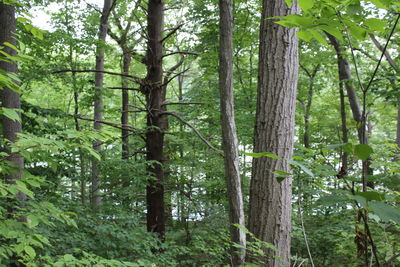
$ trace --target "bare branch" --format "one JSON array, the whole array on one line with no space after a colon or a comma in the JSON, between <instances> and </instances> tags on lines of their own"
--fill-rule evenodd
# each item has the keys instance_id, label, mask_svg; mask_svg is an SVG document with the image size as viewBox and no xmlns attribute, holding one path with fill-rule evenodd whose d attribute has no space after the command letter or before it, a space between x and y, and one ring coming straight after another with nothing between
<instances>
[{"instance_id":1,"label":"bare branch","mask_svg":"<svg viewBox=\"0 0 400 267\"><path fill-rule=\"evenodd\" d=\"M138 88L123 87L107 87L107 89L113 89L118 90L116 89L124 90L139 91L141 90Z\"/></svg>"},{"instance_id":2,"label":"bare branch","mask_svg":"<svg viewBox=\"0 0 400 267\"><path fill-rule=\"evenodd\" d=\"M164 101L166 102L162 103L162 106L171 105L197 105L197 104L200 105L207 104L203 102L174 102Z\"/></svg>"},{"instance_id":3,"label":"bare branch","mask_svg":"<svg viewBox=\"0 0 400 267\"><path fill-rule=\"evenodd\" d=\"M172 80L186 72L191 68L188 68L178 73L172 77L167 80L168 79L164 79L164 81L162 85L163 86L165 86L169 84ZM166 78L168 78L167 76Z\"/></svg>"},{"instance_id":4,"label":"bare branch","mask_svg":"<svg viewBox=\"0 0 400 267\"><path fill-rule=\"evenodd\" d=\"M171 31L160 41L163 43L165 41L180 29L184 24L180 24L170 29Z\"/></svg>"},{"instance_id":5,"label":"bare branch","mask_svg":"<svg viewBox=\"0 0 400 267\"><path fill-rule=\"evenodd\" d=\"M196 55L196 56L200 55L199 53L186 51L176 51L174 52L173 52L166 54L162 56L163 58L166 57L177 54L188 55Z\"/></svg>"},{"instance_id":6,"label":"bare branch","mask_svg":"<svg viewBox=\"0 0 400 267\"><path fill-rule=\"evenodd\" d=\"M139 130L133 127L125 125L122 125L106 121L102 121L89 118L85 118L80 116L72 116L74 117L81 120L94 122L99 123L110 126L116 128L120 129L124 129L133 132L140 133Z\"/></svg>"},{"instance_id":7,"label":"bare branch","mask_svg":"<svg viewBox=\"0 0 400 267\"><path fill-rule=\"evenodd\" d=\"M392 58L389 53L379 42L374 35L370 33L369 35L371 39L377 48L383 53L386 58L388 62L393 68L396 72L399 72L400 70L398 66L394 60Z\"/></svg>"},{"instance_id":8,"label":"bare branch","mask_svg":"<svg viewBox=\"0 0 400 267\"><path fill-rule=\"evenodd\" d=\"M176 118L181 122L183 123L192 129L197 136L211 149L213 150L222 156L224 156L224 152L219 149L215 147L199 132L193 125L186 121L179 115L175 112L169 111L168 111L160 113L163 115L171 115Z\"/></svg>"},{"instance_id":9,"label":"bare branch","mask_svg":"<svg viewBox=\"0 0 400 267\"><path fill-rule=\"evenodd\" d=\"M107 71L91 70L73 70L67 69L65 70L60 70L52 72L52 74L64 73L68 72L77 73L94 73L99 72L112 75L121 76L133 79L136 82L140 84L142 84L144 79L142 78L126 74L120 73L111 72Z\"/></svg>"}]
</instances>

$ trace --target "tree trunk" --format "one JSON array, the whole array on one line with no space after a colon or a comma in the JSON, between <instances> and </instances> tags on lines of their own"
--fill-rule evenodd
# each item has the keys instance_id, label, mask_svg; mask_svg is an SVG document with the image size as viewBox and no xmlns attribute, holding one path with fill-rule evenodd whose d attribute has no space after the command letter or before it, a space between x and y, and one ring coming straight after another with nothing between
<instances>
[{"instance_id":1,"label":"tree trunk","mask_svg":"<svg viewBox=\"0 0 400 267\"><path fill-rule=\"evenodd\" d=\"M232 46L233 48L232 35L232 26L233 22L232 7L232 2L229 0L219 0L220 18L220 37L219 60L219 77L220 99L222 134L222 138L224 154L225 173L228 191L230 226L231 238L232 242L241 246L241 248L232 246L231 250L232 266L239 266L244 264L245 260L245 253L246 237L243 228L239 228L234 224L244 227L245 223L239 164L238 140L237 136L234 110L233 75Z\"/></svg>"},{"instance_id":2,"label":"tree trunk","mask_svg":"<svg viewBox=\"0 0 400 267\"><path fill-rule=\"evenodd\" d=\"M0 4L0 44L2 47L5 41L15 46L17 45L15 34L16 30L15 7L1 3ZM16 180L21 179L22 169L24 166L24 158L18 153L11 153L10 147L6 143L5 150L9 155L6 160L10 161L16 169L11 173L6 175L6 181L13 184ZM18 137L17 135L22 132L22 126L21 121L16 121L2 115L3 133L3 138L11 142L17 141ZM2 107L12 109L20 109L21 107L19 94L10 88L4 87L1 93L2 99ZM17 73L17 66L16 62L9 62L0 60L0 70L11 73ZM17 55L17 51L5 45L2 49L3 51L11 56L16 57ZM17 195L22 201L27 197L21 192ZM21 117L19 113L18 111L19 117Z\"/></svg>"},{"instance_id":3,"label":"tree trunk","mask_svg":"<svg viewBox=\"0 0 400 267\"><path fill-rule=\"evenodd\" d=\"M145 93L148 112L147 117L146 147L147 153L147 160L153 162L148 170L154 178L149 180L146 190L147 212L147 231L158 233L161 240L164 240L165 228L165 214L164 191L164 171L162 166L164 158L164 132L167 126L167 120L165 114L162 114L164 100L165 96L163 82L163 70L162 61L163 49L162 40L163 26L164 4L162 0L150 0L148 4L148 24L147 28L148 42L147 54L145 59L147 67L147 71L146 84L141 86L141 91Z\"/></svg>"},{"instance_id":4,"label":"tree trunk","mask_svg":"<svg viewBox=\"0 0 400 267\"><path fill-rule=\"evenodd\" d=\"M129 132L128 128L129 124L129 91L124 89L122 91L122 113L121 118L122 130L121 134L122 144L122 159L129 159ZM129 74L130 65L131 61L131 52L126 48L124 49L123 50L123 73L125 74ZM122 77L122 87L127 89L128 85L128 81L127 77Z\"/></svg>"},{"instance_id":5,"label":"tree trunk","mask_svg":"<svg viewBox=\"0 0 400 267\"><path fill-rule=\"evenodd\" d=\"M94 130L101 130L102 126L99 122L103 120L103 99L102 95L103 83L104 59L105 48L104 47L107 33L108 25L108 19L112 3L112 0L104 0L104 4L100 20L98 42L96 50L96 67L95 82L94 117ZM98 166L99 162L94 159L92 162L92 177L91 200L91 204L96 207L101 206L101 196L100 189L101 183ZM101 142L97 140L94 143L93 148L98 152L102 151Z\"/></svg>"},{"instance_id":6,"label":"tree trunk","mask_svg":"<svg viewBox=\"0 0 400 267\"><path fill-rule=\"evenodd\" d=\"M396 139L396 143L399 148L400 148L400 97L398 97L398 103L399 103L397 107L398 108L397 119L397 124Z\"/></svg>"},{"instance_id":7,"label":"tree trunk","mask_svg":"<svg viewBox=\"0 0 400 267\"><path fill-rule=\"evenodd\" d=\"M340 102L341 123L342 139L343 144L348 143L348 140L347 123L346 112L345 99L343 87L344 83L340 82L339 86ZM348 153L346 152L342 152L341 160L341 164L342 164L340 172L341 172L341 175L346 175L348 171Z\"/></svg>"},{"instance_id":8,"label":"tree trunk","mask_svg":"<svg viewBox=\"0 0 400 267\"><path fill-rule=\"evenodd\" d=\"M284 0L264 0L262 12L260 33L259 69L257 104L254 145L254 152L271 152L284 160L277 160L269 157L253 158L252 178L250 188L250 202L249 229L257 238L273 244L278 250L276 251L265 249L266 255L265 261L266 266L290 266L291 203L291 190L292 178L288 177L279 183L273 172L277 170L289 172L290 168L288 161L292 155L294 139L294 122L297 80L298 74L298 41L295 30L277 25L268 17L283 16L299 13L298 1L294 1L291 7L287 7Z\"/></svg>"}]
</instances>

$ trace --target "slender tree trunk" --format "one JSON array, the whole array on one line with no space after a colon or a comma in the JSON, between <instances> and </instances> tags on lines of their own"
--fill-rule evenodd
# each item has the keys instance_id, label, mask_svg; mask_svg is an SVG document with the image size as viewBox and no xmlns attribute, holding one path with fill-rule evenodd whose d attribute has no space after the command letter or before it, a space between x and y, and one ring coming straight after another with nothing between
<instances>
[{"instance_id":1,"label":"slender tree trunk","mask_svg":"<svg viewBox=\"0 0 400 267\"><path fill-rule=\"evenodd\" d=\"M232 266L239 266L244 264L245 260L245 253L246 237L243 229L236 226L237 225L244 227L245 223L239 164L240 162L238 148L239 144L237 136L234 109L233 77L233 64L232 55L233 51L232 32L233 21L232 8L233 3L229 0L219 0L220 18L220 37L219 60L219 79L220 99L222 134L222 138L224 154L225 173L228 191L229 208L231 241L241 246L241 248L232 246L231 250Z\"/></svg>"},{"instance_id":2,"label":"slender tree trunk","mask_svg":"<svg viewBox=\"0 0 400 267\"><path fill-rule=\"evenodd\" d=\"M257 238L273 244L278 251L264 249L267 254L265 266L275 267L279 266L290 267L291 205L291 190L292 178L288 177L279 183L274 171L278 170L290 173L290 167L288 161L292 155L294 140L294 123L296 92L298 72L298 41L295 30L275 24L271 17L295 14L300 11L296 0L289 9L284 0L263 0L260 33L259 68L259 74L254 146L254 152L270 152L284 159L279 160L268 157L253 158L252 178L250 188L250 202L249 229Z\"/></svg>"},{"instance_id":3,"label":"slender tree trunk","mask_svg":"<svg viewBox=\"0 0 400 267\"><path fill-rule=\"evenodd\" d=\"M124 89L122 91L122 113L121 118L122 130L121 134L122 144L122 159L129 159L129 132L128 128L129 124L129 91ZM124 48L126 49L123 49L123 73L125 74L129 74L130 65L131 61L131 55L132 55L128 48ZM125 88L129 86L127 77L122 77L122 88L123 86Z\"/></svg>"},{"instance_id":4,"label":"slender tree trunk","mask_svg":"<svg viewBox=\"0 0 400 267\"><path fill-rule=\"evenodd\" d=\"M108 24L108 19L112 3L113 0L104 0L104 4L100 21L99 31L98 42L96 50L96 70L95 79L94 119L94 130L102 130L102 125L98 122L103 120L103 97L102 95L103 83L104 59L105 48L104 47L107 34ZM91 204L96 207L101 206L101 194L100 189L101 183L98 166L99 162L94 159L92 162L92 177L91 200ZM98 152L102 151L101 142L97 140L94 143L93 148Z\"/></svg>"},{"instance_id":5,"label":"slender tree trunk","mask_svg":"<svg viewBox=\"0 0 400 267\"><path fill-rule=\"evenodd\" d=\"M396 143L399 148L400 148L400 97L398 97L398 103L399 103L397 107L398 108L397 119L397 124L396 139Z\"/></svg>"},{"instance_id":6,"label":"slender tree trunk","mask_svg":"<svg viewBox=\"0 0 400 267\"><path fill-rule=\"evenodd\" d=\"M348 143L348 138L347 123L346 112L345 99L343 87L343 82L340 82L339 86L340 102L341 123L342 138L342 142L344 143ZM348 171L348 154L347 152L343 152L341 158L341 165L342 163L341 170L342 175L346 175Z\"/></svg>"},{"instance_id":7,"label":"slender tree trunk","mask_svg":"<svg viewBox=\"0 0 400 267\"><path fill-rule=\"evenodd\" d=\"M164 240L165 228L165 212L164 189L164 171L162 166L164 158L164 132L167 126L167 121L166 117L162 112L163 108L162 104L165 96L163 82L163 72L162 59L163 51L162 38L163 28L164 2L160 0L149 0L148 7L148 45L146 57L147 73L146 84L141 86L141 90L145 93L148 112L147 119L147 123L148 129L146 133L146 140L147 160L153 162L148 171L152 174L154 178L149 180L146 191L147 211L147 231L158 233L161 240Z\"/></svg>"},{"instance_id":8,"label":"slender tree trunk","mask_svg":"<svg viewBox=\"0 0 400 267\"><path fill-rule=\"evenodd\" d=\"M327 35L331 43L334 47L336 51L338 64L339 76L339 81L345 85L346 90L353 116L353 118L357 123L358 137L360 144L368 144L368 136L366 124L367 123L367 119L365 115L366 110L363 110L360 105L359 100L354 87L349 62L345 55L344 50L337 38L327 33ZM361 231L356 224L356 231L358 234L355 238L356 242L358 244L358 256L364 256L364 265L368 263L368 255L369 251L368 246L369 243L367 235L367 222L364 222L364 231ZM362 180L361 178L363 192L366 192L368 186L373 187L373 183L368 183L368 175L373 174L373 170L370 167L370 159L362 160ZM359 222L362 216L361 214L357 216ZM363 211L359 209L358 213L362 213ZM367 218L367 214L365 211L365 218Z\"/></svg>"},{"instance_id":9,"label":"slender tree trunk","mask_svg":"<svg viewBox=\"0 0 400 267\"><path fill-rule=\"evenodd\" d=\"M0 2L0 45L3 46L4 42L8 42L16 47L16 36L15 34L16 30L15 7ZM21 179L22 169L24 166L24 158L18 153L11 153L10 147L6 143L5 150L9 155L6 160L10 161L16 169L11 173L6 175L6 181L13 184L16 180ZM17 135L22 132L22 126L21 121L16 121L2 115L3 133L3 138L11 143L17 141L18 137ZM12 109L20 109L21 107L19 94L10 88L4 87L1 93L2 99L2 107ZM11 73L17 73L17 66L16 62L0 61L0 70ZM17 51L5 45L1 50L9 55L15 57L17 56ZM21 191L18 195L19 199L24 200L26 197Z\"/></svg>"}]
</instances>

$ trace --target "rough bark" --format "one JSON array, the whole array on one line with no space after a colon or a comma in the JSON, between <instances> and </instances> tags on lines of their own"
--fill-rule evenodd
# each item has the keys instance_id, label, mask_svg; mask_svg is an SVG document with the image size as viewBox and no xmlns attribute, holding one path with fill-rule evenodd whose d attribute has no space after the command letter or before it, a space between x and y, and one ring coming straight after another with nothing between
<instances>
[{"instance_id":1,"label":"rough bark","mask_svg":"<svg viewBox=\"0 0 400 267\"><path fill-rule=\"evenodd\" d=\"M267 157L253 158L252 178L250 188L250 202L249 229L258 238L273 244L279 251L266 250L265 266L290 266L291 202L291 190L292 178L288 177L279 183L273 171L278 170L290 172L290 167L288 161L292 155L294 139L294 123L296 92L298 72L298 42L295 29L286 28L276 24L270 17L295 14L300 11L296 0L289 9L283 0L264 0L263 3L260 32L259 69L257 103L254 145L254 152L271 152L285 160L278 160Z\"/></svg>"},{"instance_id":2,"label":"rough bark","mask_svg":"<svg viewBox=\"0 0 400 267\"><path fill-rule=\"evenodd\" d=\"M104 4L100 20L98 40L96 51L96 66L95 83L94 116L94 130L101 130L102 124L97 121L103 121L103 99L102 95L104 70L104 55L105 51L104 44L106 39L108 26L108 19L113 0L104 0ZM99 162L96 160L92 160L92 177L91 200L91 204L96 207L101 205L101 194L100 189L101 183L98 166ZM95 141L93 146L94 150L100 152L102 149L100 141Z\"/></svg>"},{"instance_id":3,"label":"rough bark","mask_svg":"<svg viewBox=\"0 0 400 267\"><path fill-rule=\"evenodd\" d=\"M243 227L245 223L239 164L239 159L238 142L234 111L233 72L233 64L232 55L233 51L232 30L233 23L232 4L230 0L219 0L220 18L220 37L219 60L219 78L220 100L221 115L222 139L224 154L225 173L228 192L229 208L230 226L231 238L232 242L239 244L241 248L232 246L231 251L231 260L232 266L239 266L245 263L245 252L246 238L244 230L234 225L239 225Z\"/></svg>"},{"instance_id":4,"label":"rough bark","mask_svg":"<svg viewBox=\"0 0 400 267\"><path fill-rule=\"evenodd\" d=\"M164 240L165 230L165 213L164 190L164 171L162 166L164 158L164 132L167 127L167 121L166 116L162 114L163 107L162 106L165 96L163 82L163 68L162 64L163 48L162 41L164 6L164 2L160 0L150 0L148 4L148 24L147 28L148 44L145 62L147 66L147 71L146 84L141 86L141 91L145 94L148 112L147 117L146 147L147 155L147 160L154 163L147 169L154 178L149 180L146 190L147 214L147 231L158 233L161 240Z\"/></svg>"},{"instance_id":5,"label":"rough bark","mask_svg":"<svg viewBox=\"0 0 400 267\"><path fill-rule=\"evenodd\" d=\"M16 28L15 7L1 3L0 4L0 44L2 47L5 41L15 46L17 46L15 36ZM5 151L11 155L6 158L17 168L11 173L6 175L6 181L13 184L15 180L21 179L22 171L21 169L24 167L24 158L18 153L11 153L10 147L6 143L5 147ZM22 125L20 121L15 121L5 116L2 116L3 132L3 138L9 142L16 142L18 138L17 134L22 132ZM2 99L2 108L21 109L20 96L18 93L7 87L4 87L1 93ZM17 66L16 62L8 62L0 60L0 69L6 72L13 73L17 73ZM15 58L17 55L17 51L5 45L1 50ZM18 195L21 200L25 199L25 195L21 191Z\"/></svg>"}]
</instances>

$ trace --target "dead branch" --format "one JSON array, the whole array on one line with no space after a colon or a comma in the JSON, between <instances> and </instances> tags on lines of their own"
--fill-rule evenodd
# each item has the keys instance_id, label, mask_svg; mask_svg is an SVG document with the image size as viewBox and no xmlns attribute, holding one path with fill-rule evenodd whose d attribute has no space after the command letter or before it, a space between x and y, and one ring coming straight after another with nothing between
<instances>
[{"instance_id":1,"label":"dead branch","mask_svg":"<svg viewBox=\"0 0 400 267\"><path fill-rule=\"evenodd\" d=\"M184 24L180 24L176 26L168 30L170 30L170 31L161 41L162 44L165 41L180 29Z\"/></svg>"},{"instance_id":2,"label":"dead branch","mask_svg":"<svg viewBox=\"0 0 400 267\"><path fill-rule=\"evenodd\" d=\"M122 87L107 87L107 89L111 89L118 90L118 89L123 90L140 91L140 89L138 88Z\"/></svg>"},{"instance_id":3,"label":"dead branch","mask_svg":"<svg viewBox=\"0 0 400 267\"><path fill-rule=\"evenodd\" d=\"M199 53L187 51L176 51L174 52L173 52L166 54L162 56L163 58L166 57L177 54L188 55L196 55L196 56L200 55Z\"/></svg>"},{"instance_id":4,"label":"dead branch","mask_svg":"<svg viewBox=\"0 0 400 267\"><path fill-rule=\"evenodd\" d=\"M192 105L192 104L196 105L199 104L197 105L207 104L203 102L174 102L164 101L166 102L162 103L162 106L171 105Z\"/></svg>"},{"instance_id":5,"label":"dead branch","mask_svg":"<svg viewBox=\"0 0 400 267\"><path fill-rule=\"evenodd\" d=\"M64 73L68 72L77 73L97 73L99 72L107 74L112 75L120 76L129 78L133 80L139 84L142 84L144 79L139 77L134 76L127 74L111 72L107 71L91 70L75 70L65 69L67 70L63 70L53 71L52 74Z\"/></svg>"},{"instance_id":6,"label":"dead branch","mask_svg":"<svg viewBox=\"0 0 400 267\"><path fill-rule=\"evenodd\" d=\"M92 119L79 116L72 116L74 117L81 120L89 121L99 123L110 126L115 128L127 130L133 132L139 132L139 130L133 127L125 125L122 125L106 121L103 121Z\"/></svg>"},{"instance_id":7,"label":"dead branch","mask_svg":"<svg viewBox=\"0 0 400 267\"><path fill-rule=\"evenodd\" d=\"M162 85L163 87L168 85L172 80L188 71L191 68L188 68L178 73L172 77L167 80L168 79L164 79L164 81ZM166 77L167 78L170 76Z\"/></svg>"},{"instance_id":8,"label":"dead branch","mask_svg":"<svg viewBox=\"0 0 400 267\"><path fill-rule=\"evenodd\" d=\"M197 129L191 124L185 120L179 115L175 112L169 111L168 111L160 113L163 115L171 115L176 118L181 122L183 123L192 129L197 136L211 149L213 150L222 156L224 156L224 155L223 151L220 150L212 145Z\"/></svg>"}]
</instances>

